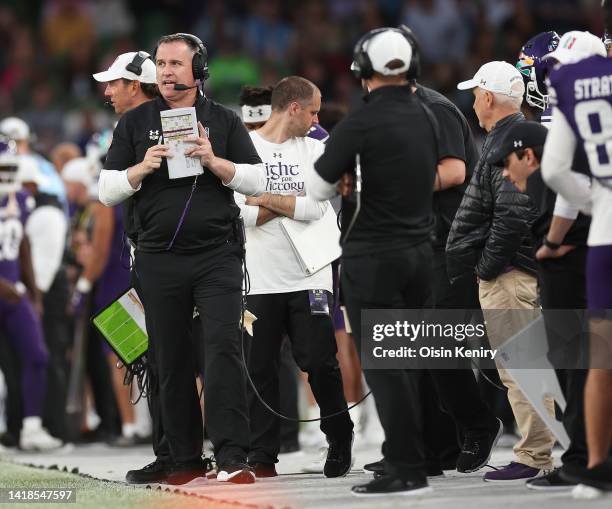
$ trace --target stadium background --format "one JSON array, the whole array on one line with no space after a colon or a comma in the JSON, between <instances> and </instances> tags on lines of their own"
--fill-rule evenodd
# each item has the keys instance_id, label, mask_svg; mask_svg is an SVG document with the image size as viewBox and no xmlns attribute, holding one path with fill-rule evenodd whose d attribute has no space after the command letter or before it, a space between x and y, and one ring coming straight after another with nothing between
<instances>
[{"instance_id":1,"label":"stadium background","mask_svg":"<svg viewBox=\"0 0 612 509\"><path fill-rule=\"evenodd\" d=\"M349 71L353 45L360 35L375 27L405 23L418 35L422 46L423 82L448 96L474 121L471 94L456 91L455 84L471 76L483 62L497 59L515 62L522 43L541 30L555 30L559 33L579 29L602 35L603 28L598 0L227 0L3 0L0 4L0 118L16 114L28 123L35 135L34 149L47 156L52 148L61 141L74 141L82 147L94 132L112 126L115 116L112 109L103 107L103 86L92 79L92 73L106 69L118 54L139 49L151 52L159 35L180 31L197 34L208 46L211 77L207 85L209 96L227 105L235 105L241 85L273 84L282 76L299 73L321 87L324 102L334 101L348 108L358 103L360 96L358 84Z\"/></svg>"}]
</instances>

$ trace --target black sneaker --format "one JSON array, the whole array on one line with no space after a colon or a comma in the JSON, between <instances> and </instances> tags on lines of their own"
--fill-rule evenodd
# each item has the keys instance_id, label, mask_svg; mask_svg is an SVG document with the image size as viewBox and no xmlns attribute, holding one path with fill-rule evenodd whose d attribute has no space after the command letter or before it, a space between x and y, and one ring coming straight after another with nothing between
<instances>
[{"instance_id":1,"label":"black sneaker","mask_svg":"<svg viewBox=\"0 0 612 509\"><path fill-rule=\"evenodd\" d=\"M560 470L559 475L563 480L592 487L604 491L612 491L612 459L609 458L601 463L590 469L580 465L566 465Z\"/></svg>"},{"instance_id":2,"label":"black sneaker","mask_svg":"<svg viewBox=\"0 0 612 509\"><path fill-rule=\"evenodd\" d=\"M253 463L249 462L249 465L254 472L256 478L266 478L279 476L275 468L275 464L271 463L255 462Z\"/></svg>"},{"instance_id":3,"label":"black sneaker","mask_svg":"<svg viewBox=\"0 0 612 509\"><path fill-rule=\"evenodd\" d=\"M248 464L240 462L235 462L223 466L218 469L217 477L217 481L222 482L229 482L237 484L250 484L255 482L255 473L251 467Z\"/></svg>"},{"instance_id":4,"label":"black sneaker","mask_svg":"<svg viewBox=\"0 0 612 509\"><path fill-rule=\"evenodd\" d=\"M384 474L385 471L384 466L384 459L381 459L381 460L374 462L366 464L363 466L363 470L367 472L371 472L375 474Z\"/></svg>"},{"instance_id":5,"label":"black sneaker","mask_svg":"<svg viewBox=\"0 0 612 509\"><path fill-rule=\"evenodd\" d=\"M170 464L170 460L156 459L156 460L140 469L131 470L126 473L126 482L133 484L144 484L161 482L166 480Z\"/></svg>"},{"instance_id":6,"label":"black sneaker","mask_svg":"<svg viewBox=\"0 0 612 509\"><path fill-rule=\"evenodd\" d=\"M348 474L352 466L352 446L354 438L354 434L352 431L349 440L328 440L329 446L326 460L323 471L325 477L331 478L342 477Z\"/></svg>"},{"instance_id":7,"label":"black sneaker","mask_svg":"<svg viewBox=\"0 0 612 509\"><path fill-rule=\"evenodd\" d=\"M485 466L490 459L493 450L503 431L503 424L501 420L496 418L497 427L489 433L485 435L477 436L466 434L462 449L457 460L457 465L456 467L458 472L467 473L474 472Z\"/></svg>"},{"instance_id":8,"label":"black sneaker","mask_svg":"<svg viewBox=\"0 0 612 509\"><path fill-rule=\"evenodd\" d=\"M427 494L433 490L429 487L426 479L420 480L409 480L405 481L391 475L378 478L373 480L369 483L352 487L352 494L356 496L377 496L392 495L415 496L419 496Z\"/></svg>"},{"instance_id":9,"label":"black sneaker","mask_svg":"<svg viewBox=\"0 0 612 509\"><path fill-rule=\"evenodd\" d=\"M206 479L207 474L211 467L210 462L207 458L203 459L201 458L197 460L186 462L175 462L170 465L168 469L168 474L165 483L172 485L181 485L186 484L198 478Z\"/></svg>"},{"instance_id":10,"label":"black sneaker","mask_svg":"<svg viewBox=\"0 0 612 509\"><path fill-rule=\"evenodd\" d=\"M560 469L555 469L546 475L530 479L526 481L526 486L528 489L540 491L569 491L577 484L575 483L562 479L559 472Z\"/></svg>"}]
</instances>

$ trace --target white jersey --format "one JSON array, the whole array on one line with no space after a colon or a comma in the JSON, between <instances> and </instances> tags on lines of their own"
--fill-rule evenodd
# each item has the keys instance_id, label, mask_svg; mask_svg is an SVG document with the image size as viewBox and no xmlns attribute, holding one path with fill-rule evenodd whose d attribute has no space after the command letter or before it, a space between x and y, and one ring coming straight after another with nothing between
<instances>
[{"instance_id":1,"label":"white jersey","mask_svg":"<svg viewBox=\"0 0 612 509\"><path fill-rule=\"evenodd\" d=\"M261 294L284 293L314 289L333 291L331 264L309 277L306 277L289 242L284 233L280 223L283 217L277 217L260 226L255 226L260 207L245 205L245 195L235 193L236 202L240 207L246 228L246 262L250 280L250 294ZM262 138L256 130L249 133L266 169L266 193L296 196L294 220L308 221L321 219L327 209L329 202L318 202L307 196L307 182L314 172L314 163L324 151L324 144L317 140L305 137L292 138L281 144L271 143ZM322 246L313 245L311 249L317 249Z\"/></svg>"}]
</instances>

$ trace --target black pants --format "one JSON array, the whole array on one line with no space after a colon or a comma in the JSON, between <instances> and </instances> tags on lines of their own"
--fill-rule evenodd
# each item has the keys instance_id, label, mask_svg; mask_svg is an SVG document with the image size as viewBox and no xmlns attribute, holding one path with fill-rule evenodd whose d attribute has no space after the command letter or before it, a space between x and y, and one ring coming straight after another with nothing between
<instances>
[{"instance_id":1,"label":"black pants","mask_svg":"<svg viewBox=\"0 0 612 509\"><path fill-rule=\"evenodd\" d=\"M68 298L68 283L63 266L58 272L50 288L43 296L43 314L42 323L45 341L49 352L49 362L47 374L47 389L44 403L43 420L46 428L56 437L66 440L66 402L69 370L68 353L71 343L66 313Z\"/></svg>"},{"instance_id":2,"label":"black pants","mask_svg":"<svg viewBox=\"0 0 612 509\"><path fill-rule=\"evenodd\" d=\"M364 256L343 258L341 284L357 349L361 353L361 311L365 309L418 309L424 306L429 295L432 275L432 249L428 242L413 247ZM364 375L374 397L381 424L385 433L384 457L386 471L401 478L425 480L425 457L423 441L423 414L419 382L422 372L418 370L384 369L373 370L365 369Z\"/></svg>"},{"instance_id":3,"label":"black pants","mask_svg":"<svg viewBox=\"0 0 612 509\"><path fill-rule=\"evenodd\" d=\"M575 369L556 369L557 376L565 397L567 406L563 415L563 423L570 439L570 445L561 458L564 464L577 464L586 465L588 455L585 434L584 409L584 390L587 373L584 362L588 360L588 329L582 314L569 311L586 309L585 267L587 248L583 246L577 248L560 258L545 260L539 264L540 294L550 353L549 356L552 364L564 368L569 367L575 362Z\"/></svg>"},{"instance_id":4,"label":"black pants","mask_svg":"<svg viewBox=\"0 0 612 509\"><path fill-rule=\"evenodd\" d=\"M242 278L240 250L236 244L229 242L212 249L189 255L181 255L170 252L151 253L137 252L136 267L150 334L150 346L159 398L152 398L152 415L162 423L154 423L155 453L161 455L167 451L162 441L167 440L167 450L172 461L187 462L200 458L202 451L203 435L202 422L195 380L196 366L191 330L194 303L198 308L204 333L206 423L218 464L223 466L230 462L246 460L249 436L244 369L242 365L239 327L241 304L241 284Z\"/></svg>"},{"instance_id":5,"label":"black pants","mask_svg":"<svg viewBox=\"0 0 612 509\"><path fill-rule=\"evenodd\" d=\"M293 357L290 340L287 337L282 343L280 357L279 379L280 385L280 398L279 402L280 414L297 419L299 414L298 409L298 392L299 370ZM280 424L281 446L294 447L299 447L299 421L282 420Z\"/></svg>"},{"instance_id":6,"label":"black pants","mask_svg":"<svg viewBox=\"0 0 612 509\"><path fill-rule=\"evenodd\" d=\"M471 369L456 370L430 370L427 383L431 380L432 387L423 387L424 395L428 400L425 404L425 420L427 427L425 438L428 460L431 467L437 467L430 453L437 453L444 468L451 468L450 462L444 460L452 458L453 451L458 454L457 436L471 435L475 436L490 432L496 425L495 417L481 398L477 382ZM459 279L451 285L446 271L446 257L444 251L436 250L433 257L433 280L432 297L430 303L431 307L441 309L462 309L466 311L463 321L468 324L472 318L472 311L480 309L476 279L471 274ZM439 399L439 405L432 404Z\"/></svg>"},{"instance_id":7,"label":"black pants","mask_svg":"<svg viewBox=\"0 0 612 509\"><path fill-rule=\"evenodd\" d=\"M337 350L332 320L329 315L311 315L308 290L288 293L253 295L247 296L248 308L257 318L254 325L249 358L249 372L258 391L266 403L277 411L279 407L279 370L281 346L285 329L290 340L294 357L299 368L308 374L308 380L323 416L347 409L339 366L336 356ZM251 424L251 448L248 461L270 463L276 462L280 446L280 421L265 408L249 387L249 405ZM335 417L322 420L320 426L323 433L331 439L349 439L354 425L346 412ZM327 292L330 310L333 304L331 293Z\"/></svg>"}]
</instances>

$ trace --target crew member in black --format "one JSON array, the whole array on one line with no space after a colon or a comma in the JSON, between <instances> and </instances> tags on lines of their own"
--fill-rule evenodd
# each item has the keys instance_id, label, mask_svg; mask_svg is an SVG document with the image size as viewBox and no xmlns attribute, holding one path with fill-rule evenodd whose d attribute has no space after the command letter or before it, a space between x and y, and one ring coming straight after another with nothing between
<instances>
[{"instance_id":1,"label":"crew member in black","mask_svg":"<svg viewBox=\"0 0 612 509\"><path fill-rule=\"evenodd\" d=\"M254 474L246 464L249 432L244 371L241 360L240 323L242 279L239 210L233 199L233 190L249 195L259 195L264 189L264 177L260 159L240 119L228 109L207 99L197 90L208 76L206 49L197 37L187 34L175 34L160 38L156 51L157 81L161 96L126 113L118 123L100 180L100 201L111 206L132 196L138 232L135 269L141 288L159 378L160 413L168 448L156 448L157 460L143 469L127 472L130 482L166 481L171 484L182 484L205 474L206 468L202 458L203 431L195 380L195 357L190 337L194 303L198 307L204 329L206 422L218 465L218 481L254 482ZM192 145L184 154L200 159L205 171L196 177L169 179L166 158L174 156L168 145L161 144L161 110L195 106L200 136L188 139Z\"/></svg>"},{"instance_id":2,"label":"crew member in black","mask_svg":"<svg viewBox=\"0 0 612 509\"><path fill-rule=\"evenodd\" d=\"M438 157L435 120L407 85L406 73L410 67L413 53L410 42L399 29L386 28L369 32L356 45L352 69L368 91L365 105L339 123L331 135L324 153L315 165L316 173L308 192L317 199L327 199L335 193L336 185L343 174L355 167L356 155L360 158L363 185L360 210L345 240L342 258L342 285L355 342L360 350L361 309L408 308L423 308L430 293L432 251L429 237L433 224L432 197ZM363 371L375 398L386 441L384 450L386 475L352 489L355 495L372 495L399 492L407 496L428 492L424 460L422 412L418 371L386 369ZM360 184L360 175L356 172L357 191Z\"/></svg>"}]
</instances>

